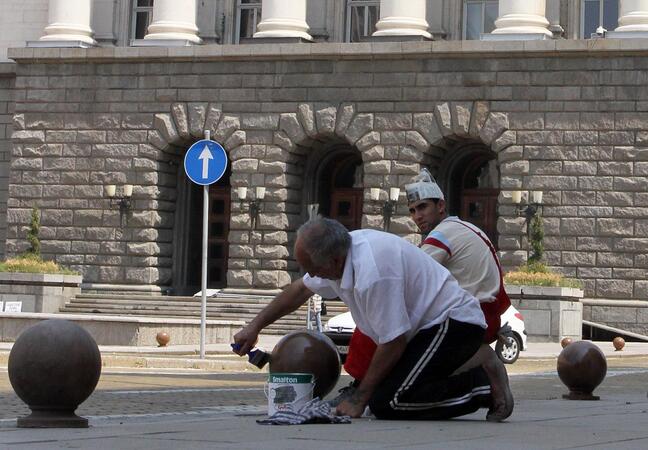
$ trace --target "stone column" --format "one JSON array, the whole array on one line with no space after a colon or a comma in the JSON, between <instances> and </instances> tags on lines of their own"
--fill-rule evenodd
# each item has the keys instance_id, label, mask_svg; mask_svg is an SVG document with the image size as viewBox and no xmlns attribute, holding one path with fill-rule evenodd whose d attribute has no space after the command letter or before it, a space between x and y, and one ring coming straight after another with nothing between
<instances>
[{"instance_id":1,"label":"stone column","mask_svg":"<svg viewBox=\"0 0 648 450\"><path fill-rule=\"evenodd\" d=\"M309 27L306 21L306 0L262 0L262 20L257 27L257 31L252 38L299 38L312 41L312 38L308 32Z\"/></svg>"},{"instance_id":2,"label":"stone column","mask_svg":"<svg viewBox=\"0 0 648 450\"><path fill-rule=\"evenodd\" d=\"M196 25L196 0L154 0L152 23L149 26L145 40L176 41L188 41L195 44L200 44L202 41L198 34L198 29Z\"/></svg>"},{"instance_id":3,"label":"stone column","mask_svg":"<svg viewBox=\"0 0 648 450\"><path fill-rule=\"evenodd\" d=\"M616 33L625 32L648 32L648 0L619 0L619 26L614 30L616 38Z\"/></svg>"},{"instance_id":4,"label":"stone column","mask_svg":"<svg viewBox=\"0 0 648 450\"><path fill-rule=\"evenodd\" d=\"M44 35L38 40L43 42L62 41L81 42L87 45L96 45L96 41L93 38L93 32L91 26L92 0L49 0L49 15L48 24L44 29Z\"/></svg>"},{"instance_id":5,"label":"stone column","mask_svg":"<svg viewBox=\"0 0 648 450\"><path fill-rule=\"evenodd\" d=\"M426 0L380 0L380 19L376 26L377 31L373 33L373 36L422 36L427 38L431 38L431 34L427 31L429 26L426 19Z\"/></svg>"},{"instance_id":6,"label":"stone column","mask_svg":"<svg viewBox=\"0 0 648 450\"><path fill-rule=\"evenodd\" d=\"M546 0L499 0L499 17L495 22L496 28L491 35L507 35L511 38L526 39L551 38L552 34L548 29L549 23L545 16L546 12Z\"/></svg>"}]
</instances>

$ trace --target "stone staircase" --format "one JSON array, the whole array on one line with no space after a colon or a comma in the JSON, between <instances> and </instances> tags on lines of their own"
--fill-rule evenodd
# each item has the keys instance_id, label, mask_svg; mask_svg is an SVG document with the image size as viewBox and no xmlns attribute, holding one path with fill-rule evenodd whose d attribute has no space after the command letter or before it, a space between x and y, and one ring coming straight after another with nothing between
<instances>
[{"instance_id":1,"label":"stone staircase","mask_svg":"<svg viewBox=\"0 0 648 450\"><path fill-rule=\"evenodd\" d=\"M201 307L201 298L185 296L168 296L133 294L109 294L81 293L74 297L61 308L60 312L70 314L82 314L139 317L174 318L185 318L200 319ZM207 320L240 320L248 322L264 307L272 300L272 296L251 295L245 296L219 293L217 297L207 297ZM271 334L284 334L288 332L306 327L307 313L306 305L266 328L264 333ZM322 317L323 323L333 316L349 310L341 301L326 301L327 315Z\"/></svg>"}]
</instances>

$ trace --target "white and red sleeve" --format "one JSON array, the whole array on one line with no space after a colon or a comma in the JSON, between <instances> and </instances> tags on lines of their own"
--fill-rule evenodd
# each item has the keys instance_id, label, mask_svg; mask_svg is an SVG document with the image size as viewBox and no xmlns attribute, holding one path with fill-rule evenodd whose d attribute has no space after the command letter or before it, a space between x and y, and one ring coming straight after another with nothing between
<instances>
[{"instance_id":1,"label":"white and red sleeve","mask_svg":"<svg viewBox=\"0 0 648 450\"><path fill-rule=\"evenodd\" d=\"M433 229L426 238L421 245L421 249L436 260L440 264L444 265L452 255L452 248L450 243L446 236L441 232Z\"/></svg>"}]
</instances>

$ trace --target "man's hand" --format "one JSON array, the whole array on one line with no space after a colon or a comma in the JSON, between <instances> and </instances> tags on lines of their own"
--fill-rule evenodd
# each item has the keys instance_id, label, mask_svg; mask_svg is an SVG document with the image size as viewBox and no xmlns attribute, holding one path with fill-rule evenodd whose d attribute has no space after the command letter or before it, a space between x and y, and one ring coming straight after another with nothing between
<instances>
[{"instance_id":1,"label":"man's hand","mask_svg":"<svg viewBox=\"0 0 648 450\"><path fill-rule=\"evenodd\" d=\"M369 367L360 385L348 399L341 402L337 407L335 411L336 415L348 415L352 417L361 417L367 404L376 389L389 372L394 367L406 348L407 344L406 335L402 335L389 342L378 345L372 359Z\"/></svg>"},{"instance_id":2,"label":"man's hand","mask_svg":"<svg viewBox=\"0 0 648 450\"><path fill-rule=\"evenodd\" d=\"M334 413L339 416L349 416L353 418L359 418L363 413L365 409L367 403L354 394L349 398L341 402L337 407Z\"/></svg>"},{"instance_id":3,"label":"man's hand","mask_svg":"<svg viewBox=\"0 0 648 450\"><path fill-rule=\"evenodd\" d=\"M244 328L234 335L234 344L237 346L233 346L233 352L241 356L246 355L256 344L258 337L259 332L253 328L248 325Z\"/></svg>"},{"instance_id":4,"label":"man's hand","mask_svg":"<svg viewBox=\"0 0 648 450\"><path fill-rule=\"evenodd\" d=\"M241 356L247 354L255 345L258 339L259 332L266 327L285 315L294 311L302 305L313 293L303 284L303 280L300 278L287 287L271 302L245 327L234 336L233 352Z\"/></svg>"}]
</instances>

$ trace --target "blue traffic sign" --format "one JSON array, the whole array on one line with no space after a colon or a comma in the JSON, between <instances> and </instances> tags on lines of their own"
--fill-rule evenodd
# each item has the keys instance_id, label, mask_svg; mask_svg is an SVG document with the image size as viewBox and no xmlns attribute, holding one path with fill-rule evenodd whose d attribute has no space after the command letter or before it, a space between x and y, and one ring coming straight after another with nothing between
<instances>
[{"instance_id":1,"label":"blue traffic sign","mask_svg":"<svg viewBox=\"0 0 648 450\"><path fill-rule=\"evenodd\" d=\"M193 144L187 151L185 155L184 162L185 174L195 183L199 185L209 185L214 183L222 177L227 169L228 161L227 155L224 149L219 143L209 140L200 140Z\"/></svg>"}]
</instances>

